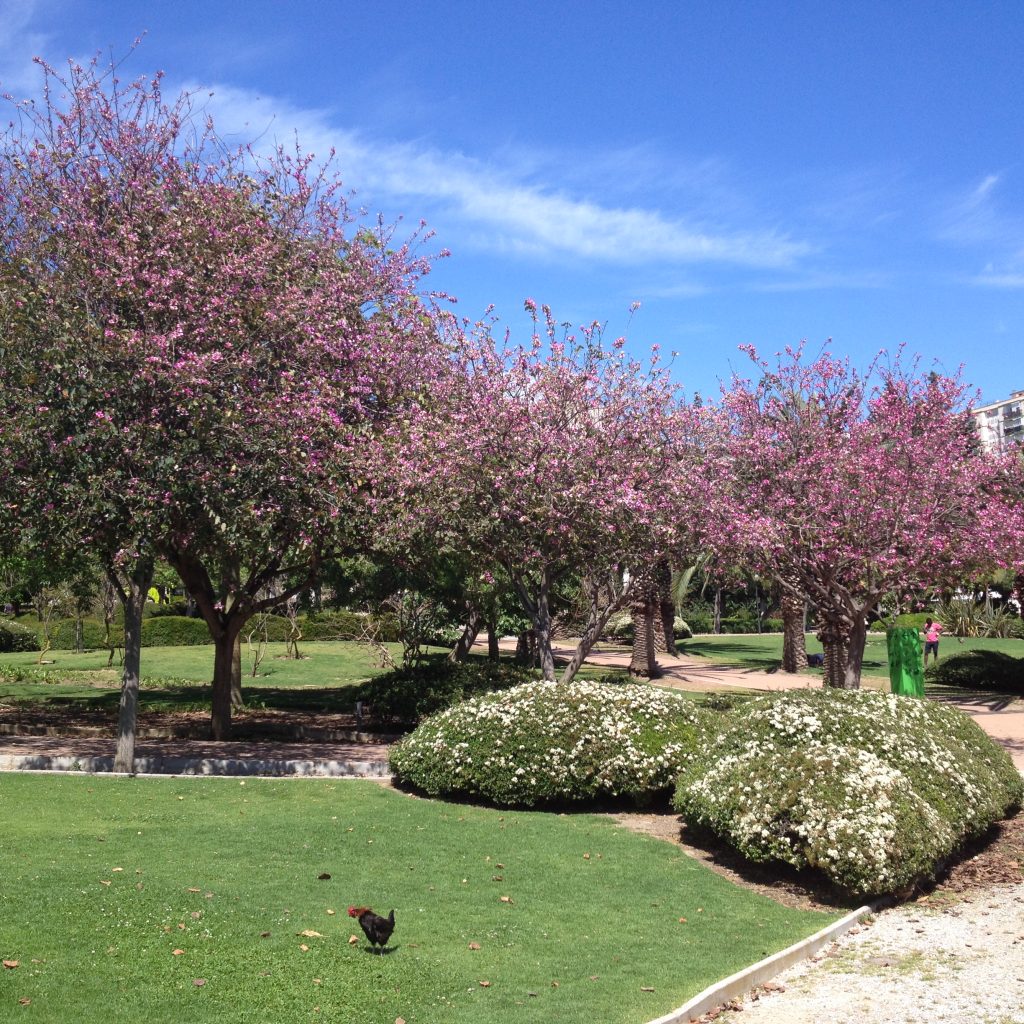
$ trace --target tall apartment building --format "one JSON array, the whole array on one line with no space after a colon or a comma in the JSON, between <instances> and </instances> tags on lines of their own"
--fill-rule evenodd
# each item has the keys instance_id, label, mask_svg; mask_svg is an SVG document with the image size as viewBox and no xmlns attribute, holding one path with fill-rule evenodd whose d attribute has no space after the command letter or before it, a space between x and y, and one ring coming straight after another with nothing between
<instances>
[{"instance_id":1,"label":"tall apartment building","mask_svg":"<svg viewBox=\"0 0 1024 1024\"><path fill-rule=\"evenodd\" d=\"M982 444L987 449L995 451L1003 451L1011 445L1024 441L1024 390L1013 392L1008 398L976 408L973 412Z\"/></svg>"}]
</instances>

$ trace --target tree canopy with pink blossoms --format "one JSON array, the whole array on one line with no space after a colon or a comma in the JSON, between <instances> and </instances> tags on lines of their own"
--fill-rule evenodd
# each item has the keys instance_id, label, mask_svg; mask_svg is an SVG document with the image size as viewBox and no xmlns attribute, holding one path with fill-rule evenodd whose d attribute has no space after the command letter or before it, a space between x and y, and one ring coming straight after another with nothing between
<instances>
[{"instance_id":1,"label":"tree canopy with pink blossoms","mask_svg":"<svg viewBox=\"0 0 1024 1024\"><path fill-rule=\"evenodd\" d=\"M736 378L722 399L722 480L710 542L729 557L736 557L809 596L818 609L821 640L826 650L826 682L832 686L859 687L868 618L884 597L965 580L980 568L1006 564L1021 556L1022 512L1012 493L1012 480L1020 465L991 457L980 449L967 404L967 388L957 379L904 366L900 355L863 373L828 353L811 360L800 350L789 350L772 366L748 350L761 375L757 382Z\"/></svg>"},{"instance_id":2,"label":"tree canopy with pink blossoms","mask_svg":"<svg viewBox=\"0 0 1024 1024\"><path fill-rule=\"evenodd\" d=\"M383 228L359 228L350 217L341 183L330 167L299 151L227 150L187 95L166 104L157 79L121 84L115 70L93 63L61 75L44 65L45 103L19 105L0 155L2 380L7 407L4 433L26 487L9 502L75 543L93 543L110 566L138 575L158 552L178 570L209 626L216 645L212 726L219 737L229 731L234 643L246 619L308 583L322 558L356 533L367 473L366 442L404 399L427 382L437 341L429 311L416 289L429 264Z\"/></svg>"},{"instance_id":3,"label":"tree canopy with pink blossoms","mask_svg":"<svg viewBox=\"0 0 1024 1024\"><path fill-rule=\"evenodd\" d=\"M578 651L562 677L571 678L612 612L628 597L632 571L674 545L682 527L689 477L684 471L685 410L667 372L654 360L646 368L625 355L621 338L608 346L597 323L573 332L528 300L535 331L528 345L495 342L491 324L454 326L452 370L441 391L409 417L404 430L394 438L393 492L377 506L396 543L412 548L425 541L471 555L480 572L503 570L535 627L544 678L555 678L551 645L551 600L554 587L573 573L580 573L590 611Z\"/></svg>"}]
</instances>

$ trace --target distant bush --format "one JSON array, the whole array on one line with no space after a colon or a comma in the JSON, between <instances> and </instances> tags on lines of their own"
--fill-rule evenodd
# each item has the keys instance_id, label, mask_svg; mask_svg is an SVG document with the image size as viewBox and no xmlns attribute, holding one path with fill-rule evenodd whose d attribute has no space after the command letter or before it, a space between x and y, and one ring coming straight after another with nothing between
<instances>
[{"instance_id":1,"label":"distant bush","mask_svg":"<svg viewBox=\"0 0 1024 1024\"><path fill-rule=\"evenodd\" d=\"M35 631L18 622L12 620L0 619L0 653L9 653L38 651L40 647Z\"/></svg>"},{"instance_id":2,"label":"distant bush","mask_svg":"<svg viewBox=\"0 0 1024 1024\"><path fill-rule=\"evenodd\" d=\"M146 604L144 613L146 617L186 616L188 607L188 603L183 600L175 600L159 604L151 602Z\"/></svg>"},{"instance_id":3,"label":"distant bush","mask_svg":"<svg viewBox=\"0 0 1024 1024\"><path fill-rule=\"evenodd\" d=\"M347 611L333 611L311 615L299 620L304 640L310 641L331 640L354 640L364 635L368 621L371 617L365 614ZM385 614L372 616L372 620L380 642L391 643L399 641L398 621L394 615Z\"/></svg>"},{"instance_id":4,"label":"distant bush","mask_svg":"<svg viewBox=\"0 0 1024 1024\"><path fill-rule=\"evenodd\" d=\"M181 616L161 616L144 619L142 627L142 647L165 646L193 646L213 643L205 620Z\"/></svg>"},{"instance_id":5,"label":"distant bush","mask_svg":"<svg viewBox=\"0 0 1024 1024\"><path fill-rule=\"evenodd\" d=\"M531 682L502 693L471 699L424 721L415 731L391 749L391 767L397 778L434 795L470 795L501 805L534 806L557 801L579 801L616 795L642 801L667 788L692 755L708 714L693 701L644 684L609 685L576 679L572 683Z\"/></svg>"},{"instance_id":6,"label":"distant bush","mask_svg":"<svg viewBox=\"0 0 1024 1024\"><path fill-rule=\"evenodd\" d=\"M468 698L517 686L534 678L533 671L507 663L474 660L456 664L444 658L380 674L362 685L357 698L369 703L375 717L385 721L412 724Z\"/></svg>"},{"instance_id":7,"label":"distant bush","mask_svg":"<svg viewBox=\"0 0 1024 1024\"><path fill-rule=\"evenodd\" d=\"M952 655L928 667L926 671L926 681L933 684L953 687L1024 694L1024 658L1016 658L999 651L975 650Z\"/></svg>"},{"instance_id":8,"label":"distant bush","mask_svg":"<svg viewBox=\"0 0 1024 1024\"><path fill-rule=\"evenodd\" d=\"M942 861L1021 804L1024 783L1007 754L961 711L938 703L870 691L815 690L772 694L727 712L721 732L706 739L679 777L674 803L689 823L710 828L752 861L778 861L819 870L839 887L859 897L899 892L933 875Z\"/></svg>"},{"instance_id":9,"label":"distant bush","mask_svg":"<svg viewBox=\"0 0 1024 1024\"><path fill-rule=\"evenodd\" d=\"M50 648L54 650L74 650L76 646L76 618L69 617L52 621L49 625ZM84 618L82 622L82 647L86 650L106 649L106 633L104 623L94 618ZM123 644L123 629L119 626L111 626L111 636L116 644ZM35 630L35 635L41 646L42 640L42 631L37 622Z\"/></svg>"},{"instance_id":10,"label":"distant bush","mask_svg":"<svg viewBox=\"0 0 1024 1024\"><path fill-rule=\"evenodd\" d=\"M920 631L924 629L926 619L930 617L934 620L938 618L936 613L915 612L901 614L892 619L879 619L869 625L869 632L884 633L891 626L916 629Z\"/></svg>"}]
</instances>

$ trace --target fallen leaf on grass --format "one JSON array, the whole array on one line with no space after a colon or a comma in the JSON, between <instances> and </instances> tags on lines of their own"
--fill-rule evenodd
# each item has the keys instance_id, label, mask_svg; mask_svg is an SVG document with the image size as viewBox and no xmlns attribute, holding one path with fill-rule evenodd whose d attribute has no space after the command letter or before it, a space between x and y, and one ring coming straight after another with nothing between
<instances>
[{"instance_id":1,"label":"fallen leaf on grass","mask_svg":"<svg viewBox=\"0 0 1024 1024\"><path fill-rule=\"evenodd\" d=\"M199 888L191 887L186 890L190 893L198 893L201 891Z\"/></svg>"},{"instance_id":2,"label":"fallen leaf on grass","mask_svg":"<svg viewBox=\"0 0 1024 1024\"><path fill-rule=\"evenodd\" d=\"M5 958L2 962L3 967L7 969L14 969L20 966L20 961L16 960L6 960Z\"/></svg>"},{"instance_id":3,"label":"fallen leaf on grass","mask_svg":"<svg viewBox=\"0 0 1024 1024\"><path fill-rule=\"evenodd\" d=\"M27 1006L31 1004L31 999L26 997L21 997L18 1001L21 1006Z\"/></svg>"},{"instance_id":4,"label":"fallen leaf on grass","mask_svg":"<svg viewBox=\"0 0 1024 1024\"><path fill-rule=\"evenodd\" d=\"M337 912L333 909L327 909L326 912L328 916L334 916Z\"/></svg>"},{"instance_id":5,"label":"fallen leaf on grass","mask_svg":"<svg viewBox=\"0 0 1024 1024\"><path fill-rule=\"evenodd\" d=\"M330 873L325 872L318 875L318 880L330 880L332 876Z\"/></svg>"},{"instance_id":6,"label":"fallen leaf on grass","mask_svg":"<svg viewBox=\"0 0 1024 1024\"><path fill-rule=\"evenodd\" d=\"M500 882L504 880L504 875L492 875L492 881L496 882Z\"/></svg>"},{"instance_id":7,"label":"fallen leaf on grass","mask_svg":"<svg viewBox=\"0 0 1024 1024\"><path fill-rule=\"evenodd\" d=\"M641 986L640 990L644 992L654 992L655 988L652 986Z\"/></svg>"},{"instance_id":8,"label":"fallen leaf on grass","mask_svg":"<svg viewBox=\"0 0 1024 1024\"><path fill-rule=\"evenodd\" d=\"M301 951L305 952L309 951L310 946L309 948L308 946L304 944L300 944L300 947L299 947Z\"/></svg>"},{"instance_id":9,"label":"fallen leaf on grass","mask_svg":"<svg viewBox=\"0 0 1024 1024\"><path fill-rule=\"evenodd\" d=\"M512 897L505 895L499 897L500 901L504 903L511 904L513 903Z\"/></svg>"},{"instance_id":10,"label":"fallen leaf on grass","mask_svg":"<svg viewBox=\"0 0 1024 1024\"><path fill-rule=\"evenodd\" d=\"M406 1024L405 1018L399 1017L395 1020L394 1024Z\"/></svg>"},{"instance_id":11,"label":"fallen leaf on grass","mask_svg":"<svg viewBox=\"0 0 1024 1024\"><path fill-rule=\"evenodd\" d=\"M481 945L476 942L470 942L467 947L471 950L481 950Z\"/></svg>"},{"instance_id":12,"label":"fallen leaf on grass","mask_svg":"<svg viewBox=\"0 0 1024 1024\"><path fill-rule=\"evenodd\" d=\"M324 936L320 933L311 929L305 929L295 934L302 937L311 937L320 938Z\"/></svg>"},{"instance_id":13,"label":"fallen leaf on grass","mask_svg":"<svg viewBox=\"0 0 1024 1024\"><path fill-rule=\"evenodd\" d=\"M100 884L104 885L109 887L111 885L111 881L109 880L100 880Z\"/></svg>"},{"instance_id":14,"label":"fallen leaf on grass","mask_svg":"<svg viewBox=\"0 0 1024 1024\"><path fill-rule=\"evenodd\" d=\"M583 855L583 859L585 860L589 860L592 858L591 857L590 853L584 853Z\"/></svg>"},{"instance_id":15,"label":"fallen leaf on grass","mask_svg":"<svg viewBox=\"0 0 1024 1024\"><path fill-rule=\"evenodd\" d=\"M206 979L202 978L195 978L192 983L196 987L203 987L206 983Z\"/></svg>"},{"instance_id":16,"label":"fallen leaf on grass","mask_svg":"<svg viewBox=\"0 0 1024 1024\"><path fill-rule=\"evenodd\" d=\"M478 983L480 987L486 988L491 987L491 982L487 980L482 980Z\"/></svg>"},{"instance_id":17,"label":"fallen leaf on grass","mask_svg":"<svg viewBox=\"0 0 1024 1024\"><path fill-rule=\"evenodd\" d=\"M551 985L552 988L556 988L560 987L560 982L557 980L552 980Z\"/></svg>"},{"instance_id":18,"label":"fallen leaf on grass","mask_svg":"<svg viewBox=\"0 0 1024 1024\"><path fill-rule=\"evenodd\" d=\"M687 919L684 917L680 917L678 920L679 923L687 923Z\"/></svg>"},{"instance_id":19,"label":"fallen leaf on grass","mask_svg":"<svg viewBox=\"0 0 1024 1024\"><path fill-rule=\"evenodd\" d=\"M172 955L177 956L182 955L186 952L183 949L177 948L172 951Z\"/></svg>"},{"instance_id":20,"label":"fallen leaf on grass","mask_svg":"<svg viewBox=\"0 0 1024 1024\"><path fill-rule=\"evenodd\" d=\"M272 932L266 931L264 931L260 933L260 937L262 938L266 938L270 937L271 933Z\"/></svg>"},{"instance_id":21,"label":"fallen leaf on grass","mask_svg":"<svg viewBox=\"0 0 1024 1024\"><path fill-rule=\"evenodd\" d=\"M349 944L358 944L359 940L357 936L353 934L350 937L348 941Z\"/></svg>"}]
</instances>

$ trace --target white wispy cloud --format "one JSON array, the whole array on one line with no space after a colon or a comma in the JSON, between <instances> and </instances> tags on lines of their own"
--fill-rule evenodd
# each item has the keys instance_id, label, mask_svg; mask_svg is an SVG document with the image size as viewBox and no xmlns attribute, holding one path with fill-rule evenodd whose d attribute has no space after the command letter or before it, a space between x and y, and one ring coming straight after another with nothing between
<instances>
[{"instance_id":1,"label":"white wispy cloud","mask_svg":"<svg viewBox=\"0 0 1024 1024\"><path fill-rule=\"evenodd\" d=\"M604 203L551 183L522 180L495 163L459 152L446 152L420 140L402 141L376 139L333 124L327 111L304 110L243 90L221 85L210 89L195 87L198 93L213 93L203 101L226 134L261 132L269 141L296 133L304 147L323 155L332 149L347 182L373 203L410 202L437 214L470 237L485 237L493 250L552 258L573 257L626 265L666 261L681 264L715 263L758 268L791 268L814 247L775 228L747 228L698 222L654 208Z\"/></svg>"}]
</instances>

